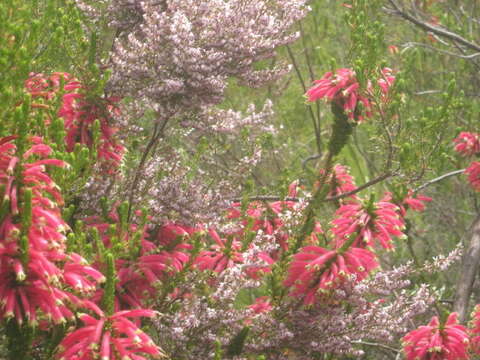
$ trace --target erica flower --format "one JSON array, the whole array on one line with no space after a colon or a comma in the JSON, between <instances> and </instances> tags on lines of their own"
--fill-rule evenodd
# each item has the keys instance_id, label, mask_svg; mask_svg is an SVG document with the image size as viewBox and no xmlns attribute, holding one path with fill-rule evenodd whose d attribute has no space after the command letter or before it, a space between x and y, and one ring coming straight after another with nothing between
<instances>
[{"instance_id":1,"label":"erica flower","mask_svg":"<svg viewBox=\"0 0 480 360\"><path fill-rule=\"evenodd\" d=\"M403 200L402 204L400 206L402 216L405 216L406 210L409 209L420 212L424 211L425 207L425 203L433 200L429 197L421 194L416 194L411 190L409 190L407 195Z\"/></svg>"},{"instance_id":2,"label":"erica flower","mask_svg":"<svg viewBox=\"0 0 480 360\"><path fill-rule=\"evenodd\" d=\"M0 317L13 317L20 324L26 320L33 325L37 324L38 311L42 313L42 318L59 324L74 315L66 305L78 304L79 300L74 296L64 291L62 285L70 285L79 289L79 285L88 284L89 289L94 287L93 283L101 280L101 274L83 264L71 264L65 253L66 247L65 231L69 228L61 216L60 206L63 202L59 189L47 171L47 166L67 167L65 162L49 157L53 150L42 142L41 138L35 137L28 139L26 151L22 154L18 154L15 142L16 137L12 136L0 139L0 204L6 212L0 221ZM61 269L65 262L67 270Z\"/></svg>"},{"instance_id":3,"label":"erica flower","mask_svg":"<svg viewBox=\"0 0 480 360\"><path fill-rule=\"evenodd\" d=\"M296 203L293 201L276 201L267 203L253 202L249 204L247 209L243 215L240 203L233 203L228 212L227 218L237 220L240 229L234 234L241 238L247 235L248 230L256 233L261 230L265 235L271 235L265 237L265 241L271 241L272 238L280 246L282 250L287 250L288 246L288 234L283 230L284 224L279 215L286 211L296 211ZM297 186L295 182L289 186L289 196L296 194ZM272 258L276 258L276 254L269 254Z\"/></svg>"},{"instance_id":4,"label":"erica flower","mask_svg":"<svg viewBox=\"0 0 480 360\"><path fill-rule=\"evenodd\" d=\"M480 305L476 305L476 306L472 314L471 329L470 331L472 335L471 340L472 347L476 354L480 354Z\"/></svg>"},{"instance_id":5,"label":"erica flower","mask_svg":"<svg viewBox=\"0 0 480 360\"><path fill-rule=\"evenodd\" d=\"M465 174L469 175L468 176L468 180L473 188L477 191L480 191L480 162L476 161L477 162L472 162L469 167L465 170Z\"/></svg>"},{"instance_id":6,"label":"erica flower","mask_svg":"<svg viewBox=\"0 0 480 360\"><path fill-rule=\"evenodd\" d=\"M468 358L467 349L469 342L469 338L467 334L467 329L463 326L458 324L456 312L449 315L445 324L441 325L437 317L433 317L428 326L421 326L417 329L410 332L403 338L404 350L407 360L459 360Z\"/></svg>"},{"instance_id":7,"label":"erica flower","mask_svg":"<svg viewBox=\"0 0 480 360\"><path fill-rule=\"evenodd\" d=\"M158 291L158 286L167 278L182 270L184 266L190 259L189 251L193 246L186 241L194 229L170 223L148 231L146 225L142 228L135 224L128 224L127 231L121 231L122 227L120 220L119 212L126 211L117 205L108 213L107 222L103 222L99 217L91 217L87 219L88 226L96 228L105 246L110 248L112 244L112 235L116 236L116 241L121 243L125 251L115 260L115 266L118 279L116 283L117 297L116 309L143 307L147 299L155 297ZM112 224L116 230L116 234L111 233ZM100 290L96 295L99 299L102 295Z\"/></svg>"},{"instance_id":8,"label":"erica flower","mask_svg":"<svg viewBox=\"0 0 480 360\"><path fill-rule=\"evenodd\" d=\"M453 140L456 145L455 150L460 154L467 157L480 153L480 133L462 132Z\"/></svg>"},{"instance_id":9,"label":"erica flower","mask_svg":"<svg viewBox=\"0 0 480 360\"><path fill-rule=\"evenodd\" d=\"M68 255L68 259L63 268L63 277L66 283L74 289L80 292L93 292L97 288L97 284L105 281L103 274L93 267L89 266L86 260L76 253L71 253Z\"/></svg>"},{"instance_id":10,"label":"erica flower","mask_svg":"<svg viewBox=\"0 0 480 360\"><path fill-rule=\"evenodd\" d=\"M73 151L75 144L78 143L83 144L89 147L93 146L93 127L96 120L100 121L100 136L97 150L99 159L104 160L106 164L112 165L118 168L125 150L123 146L116 142L114 136L116 129L111 126L111 114L119 111L115 104L119 100L115 98L103 99L98 99L98 104L93 104L87 101L83 90L83 85L70 74L57 72L48 77L43 74L31 74L30 78L25 82L25 87L35 101L32 106L33 108L44 107L49 108L48 101L52 100L60 91L60 85L63 80L64 85L62 92L61 105L58 114L64 121L64 126L67 133L65 140L67 151ZM47 124L51 121L48 118ZM39 104L40 99L43 103Z\"/></svg>"},{"instance_id":11,"label":"erica flower","mask_svg":"<svg viewBox=\"0 0 480 360\"><path fill-rule=\"evenodd\" d=\"M201 270L206 270L208 269L219 273L236 263L243 263L243 258L240 252L241 245L236 239L229 242L225 239L222 239L214 229L209 229L209 234L216 243L211 248L211 250L205 250L201 252L195 260L196 266Z\"/></svg>"},{"instance_id":12,"label":"erica flower","mask_svg":"<svg viewBox=\"0 0 480 360\"><path fill-rule=\"evenodd\" d=\"M332 171L328 181L330 182L331 190L329 193L329 196L335 196L343 194L352 191L356 189L354 178L350 175L348 167L340 164L336 164L333 168L333 171ZM357 199L355 194L348 197L352 199ZM324 174L324 169L320 169L321 174ZM318 182L316 186L318 187Z\"/></svg>"},{"instance_id":13,"label":"erica flower","mask_svg":"<svg viewBox=\"0 0 480 360\"><path fill-rule=\"evenodd\" d=\"M264 265L252 265L246 268L245 267L245 272L250 278L255 279L259 279L265 274L271 272L271 266L276 262L269 254L263 251L254 256L252 260L257 262L260 261L264 263Z\"/></svg>"},{"instance_id":14,"label":"erica flower","mask_svg":"<svg viewBox=\"0 0 480 360\"><path fill-rule=\"evenodd\" d=\"M350 278L354 276L357 281L363 280L370 272L378 266L374 254L366 249L352 247L345 251L334 250L330 250L316 246L307 246L300 249L299 253L295 254L288 270L288 276L284 284L289 287L294 287L290 295L303 297L304 304L308 305L314 303L317 293L328 290L335 287L345 279Z\"/></svg>"},{"instance_id":15,"label":"erica flower","mask_svg":"<svg viewBox=\"0 0 480 360\"><path fill-rule=\"evenodd\" d=\"M393 250L393 236L401 237L405 236L402 231L404 227L404 222L399 213L399 207L386 199L375 203L371 202L366 204L359 202L345 204L340 206L336 213L337 218L332 221L333 226L332 231L337 237L337 246L341 246L346 240L352 236L356 236L355 246L363 247L367 245L372 247L375 241L379 242L382 247L388 250Z\"/></svg>"},{"instance_id":16,"label":"erica flower","mask_svg":"<svg viewBox=\"0 0 480 360\"><path fill-rule=\"evenodd\" d=\"M144 359L140 354L146 354L157 358L163 355L161 349L153 343L150 337L143 332L135 323L129 319L143 317L152 317L156 314L152 310L141 309L121 311L117 312L110 316L106 316L95 304L89 302L88 306L96 313L97 317L86 314L78 316L84 326L68 334L61 342L57 356L58 359L67 360L91 360L98 359L105 360Z\"/></svg>"},{"instance_id":17,"label":"erica flower","mask_svg":"<svg viewBox=\"0 0 480 360\"><path fill-rule=\"evenodd\" d=\"M332 72L328 72L319 80L314 81L314 86L306 92L307 100L311 102L324 98L335 103L342 108L351 120L360 121L363 119L362 112L359 105L361 103L365 111L367 117L371 116L371 104L367 97L361 94L355 72L351 69L346 68L342 68L337 70L335 74Z\"/></svg>"},{"instance_id":18,"label":"erica flower","mask_svg":"<svg viewBox=\"0 0 480 360\"><path fill-rule=\"evenodd\" d=\"M395 79L392 69L386 67L381 70L381 76L378 80L377 82L381 90L382 94L382 95L386 96L389 92L390 88L394 83Z\"/></svg>"},{"instance_id":19,"label":"erica flower","mask_svg":"<svg viewBox=\"0 0 480 360\"><path fill-rule=\"evenodd\" d=\"M72 320L74 316L67 306L73 303L78 303L78 299L72 295L51 284L49 280L35 268L37 264L33 264L32 260L29 267L24 269L19 261L9 257L0 257L0 318L15 318L15 321L20 324L27 322L34 327L39 324L38 315L39 310L49 321L57 324L66 322L67 319Z\"/></svg>"},{"instance_id":20,"label":"erica flower","mask_svg":"<svg viewBox=\"0 0 480 360\"><path fill-rule=\"evenodd\" d=\"M254 303L249 306L249 310L250 308L255 314L259 314L268 312L272 309L272 305L270 303L268 296L263 296L258 298L257 298Z\"/></svg>"}]
</instances>

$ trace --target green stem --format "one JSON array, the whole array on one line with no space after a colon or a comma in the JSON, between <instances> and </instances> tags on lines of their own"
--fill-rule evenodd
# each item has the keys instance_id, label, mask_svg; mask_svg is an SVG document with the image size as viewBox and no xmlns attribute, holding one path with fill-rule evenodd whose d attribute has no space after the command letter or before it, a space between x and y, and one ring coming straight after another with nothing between
<instances>
[{"instance_id":1,"label":"green stem","mask_svg":"<svg viewBox=\"0 0 480 360\"><path fill-rule=\"evenodd\" d=\"M33 360L31 353L31 347L33 339L34 331L32 328L25 325L20 325L17 323L17 319L13 318L8 321L6 325L7 343L8 355L8 359L13 360Z\"/></svg>"},{"instance_id":2,"label":"green stem","mask_svg":"<svg viewBox=\"0 0 480 360\"><path fill-rule=\"evenodd\" d=\"M332 171L334 158L339 154L348 141L350 135L352 134L354 126L349 120L342 108L335 103L332 103L332 112L334 115L334 122L332 128L332 135L328 145L328 151L323 168L324 172L320 175L318 187L314 194L305 211L305 221L297 237L294 245L291 250L290 254L296 252L302 245L305 238L313 231L315 224L315 214L318 207L325 199L330 189L325 185Z\"/></svg>"}]
</instances>

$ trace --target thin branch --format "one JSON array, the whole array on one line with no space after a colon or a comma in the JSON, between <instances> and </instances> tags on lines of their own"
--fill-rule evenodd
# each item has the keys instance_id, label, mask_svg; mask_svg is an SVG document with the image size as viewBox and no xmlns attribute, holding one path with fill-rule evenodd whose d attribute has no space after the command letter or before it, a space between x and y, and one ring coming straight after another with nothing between
<instances>
[{"instance_id":1,"label":"thin branch","mask_svg":"<svg viewBox=\"0 0 480 360\"><path fill-rule=\"evenodd\" d=\"M314 160L321 158L323 156L320 154L317 154L309 156L307 158L302 161L302 167L305 171L306 170L308 162Z\"/></svg>"},{"instance_id":2,"label":"thin branch","mask_svg":"<svg viewBox=\"0 0 480 360\"><path fill-rule=\"evenodd\" d=\"M393 7L396 14L397 14L406 20L416 25L426 31L428 31L463 45L480 53L480 45L467 40L461 36L446 29L430 24L411 15L399 7L399 5L393 0L389 0L389 2Z\"/></svg>"},{"instance_id":3,"label":"thin branch","mask_svg":"<svg viewBox=\"0 0 480 360\"><path fill-rule=\"evenodd\" d=\"M325 201L331 201L338 200L343 198L348 197L357 193L386 179L397 174L393 173L388 172L384 174L372 180L371 180L364 184L351 191L334 196L326 198Z\"/></svg>"},{"instance_id":4,"label":"thin branch","mask_svg":"<svg viewBox=\"0 0 480 360\"><path fill-rule=\"evenodd\" d=\"M366 345L370 346L379 347L396 353L400 353L401 351L401 350L379 343L367 342L365 341L355 340L350 342L354 344Z\"/></svg>"},{"instance_id":5,"label":"thin branch","mask_svg":"<svg viewBox=\"0 0 480 360\"><path fill-rule=\"evenodd\" d=\"M459 174L464 173L465 169L460 169L462 170L457 170L444 174L425 183L414 189L414 192L416 192L420 191L429 186L433 184L441 181L445 179Z\"/></svg>"},{"instance_id":6,"label":"thin branch","mask_svg":"<svg viewBox=\"0 0 480 360\"><path fill-rule=\"evenodd\" d=\"M134 196L137 189L136 188L140 180L140 176L149 154L156 146L159 140L163 135L163 133L169 119L167 116L162 123L156 123L154 126L153 132L149 142L146 147L143 153L139 164L136 170L134 180L133 180L128 199L129 204L128 213L128 219L130 219L132 210Z\"/></svg>"},{"instance_id":7,"label":"thin branch","mask_svg":"<svg viewBox=\"0 0 480 360\"><path fill-rule=\"evenodd\" d=\"M334 196L326 197L324 201L332 201L341 199L355 194L386 179L396 174L386 173L362 185L351 191ZM288 201L299 202L302 198L294 197L284 197L284 198L274 195L259 195L257 196L248 197L248 200L253 201ZM228 201L235 202L240 202L244 199L240 198L233 198Z\"/></svg>"},{"instance_id":8,"label":"thin branch","mask_svg":"<svg viewBox=\"0 0 480 360\"><path fill-rule=\"evenodd\" d=\"M314 113L311 106L307 106L314 128L317 150L318 153L322 153L321 135L317 123ZM293 53L289 45L286 45L287 51L292 62L292 64L305 94L307 92L307 88L299 67L297 63Z\"/></svg>"},{"instance_id":9,"label":"thin branch","mask_svg":"<svg viewBox=\"0 0 480 360\"><path fill-rule=\"evenodd\" d=\"M437 94L443 92L440 90L426 90L424 91L414 92L414 95L418 95L419 96L424 95Z\"/></svg>"},{"instance_id":10,"label":"thin branch","mask_svg":"<svg viewBox=\"0 0 480 360\"><path fill-rule=\"evenodd\" d=\"M427 44L416 42L408 42L402 45L405 49L407 49L414 46L418 46L437 52L447 55L456 57L468 60L474 59L479 56L480 56L480 52L472 53L474 54L464 55L460 54L446 50L440 49L436 47Z\"/></svg>"}]
</instances>

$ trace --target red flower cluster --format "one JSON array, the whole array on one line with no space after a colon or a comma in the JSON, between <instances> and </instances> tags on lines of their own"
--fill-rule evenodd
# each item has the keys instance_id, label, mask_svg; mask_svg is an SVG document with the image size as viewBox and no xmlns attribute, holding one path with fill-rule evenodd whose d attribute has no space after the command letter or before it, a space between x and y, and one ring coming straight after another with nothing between
<instances>
[{"instance_id":1,"label":"red flower cluster","mask_svg":"<svg viewBox=\"0 0 480 360\"><path fill-rule=\"evenodd\" d=\"M116 309L133 308L140 308L145 306L147 300L155 297L158 291L157 286L167 277L183 269L184 265L189 261L190 257L188 253L192 246L184 241L193 233L194 229L177 225L172 223L163 225L153 234L148 234L146 226L140 230L136 224L129 224L128 230L122 234L111 234L111 225L116 223L116 230L121 229L120 219L115 209L108 214L108 222L101 222L98 217L92 217L88 219L88 225L97 229L106 248L112 247L112 235L116 236L124 245L125 253L114 261L118 280L116 284ZM138 254L130 254L133 241L138 241L139 249L134 249ZM140 239L135 240L133 234L140 234ZM102 291L96 296L101 299Z\"/></svg>"},{"instance_id":2,"label":"red flower cluster","mask_svg":"<svg viewBox=\"0 0 480 360\"><path fill-rule=\"evenodd\" d=\"M104 161L104 164L108 164L107 170L112 171L111 167L116 168L120 165L125 149L122 145L118 144L114 138L116 129L111 126L111 113L118 110L114 104L119 100L114 98L106 99L98 99L103 103L100 105L90 103L86 98L83 90L83 85L71 75L67 73L54 73L48 77L42 74L31 74L30 78L25 82L25 87L35 100L43 99L49 101L55 98L58 93L63 93L58 116L64 119L64 126L67 133L65 140L66 147L69 152L73 151L75 144L79 143L90 147L94 144L92 134L94 122L98 119L100 123L100 137L98 147L98 158ZM33 107L48 107L48 104L38 103L33 103ZM62 82L64 82L64 86L62 91L60 88Z\"/></svg>"},{"instance_id":3,"label":"red flower cluster","mask_svg":"<svg viewBox=\"0 0 480 360\"><path fill-rule=\"evenodd\" d=\"M371 82L368 82L366 92L362 92L354 70L347 68L340 68L334 73L329 71L319 80L314 81L314 86L308 90L306 94L308 101L313 102L317 100L325 98L327 100L335 103L344 110L350 120L359 122L363 121L364 117L372 117L372 87ZM393 72L390 68L383 68L381 77L377 82L381 92L384 102L390 88L393 84L395 79Z\"/></svg>"},{"instance_id":4,"label":"red flower cluster","mask_svg":"<svg viewBox=\"0 0 480 360\"><path fill-rule=\"evenodd\" d=\"M388 250L393 250L393 236L400 237L405 237L402 231L404 227L404 222L399 213L401 208L386 199L370 205L359 202L354 202L342 205L336 212L337 218L332 221L333 226L332 231L336 236L337 246L342 246L351 236L355 236L354 246L362 247L369 246L374 246L374 242L378 241L382 247Z\"/></svg>"},{"instance_id":5,"label":"red flower cluster","mask_svg":"<svg viewBox=\"0 0 480 360\"><path fill-rule=\"evenodd\" d=\"M241 243L236 240L229 241L226 239L220 237L216 230L212 228L208 231L215 244L211 246L211 250L205 250L201 252L195 260L196 266L201 270L211 270L218 273L230 267L235 263L243 263L244 260L241 251Z\"/></svg>"},{"instance_id":6,"label":"red flower cluster","mask_svg":"<svg viewBox=\"0 0 480 360\"><path fill-rule=\"evenodd\" d=\"M462 132L453 140L456 145L455 150L460 154L467 157L469 156L473 156L480 153L480 133Z\"/></svg>"},{"instance_id":7,"label":"red flower cluster","mask_svg":"<svg viewBox=\"0 0 480 360\"><path fill-rule=\"evenodd\" d=\"M421 326L417 329L410 332L403 338L404 348L407 360L459 360L468 358L467 350L469 343L469 337L467 333L467 329L463 326L457 323L457 313L451 313L444 325L439 323L438 317L433 317L429 324L425 326Z\"/></svg>"},{"instance_id":8,"label":"red flower cluster","mask_svg":"<svg viewBox=\"0 0 480 360\"><path fill-rule=\"evenodd\" d=\"M332 197L347 193L356 189L355 179L350 175L348 167L340 164L336 164L333 168L328 181L330 184L331 189L328 195ZM355 194L348 197L348 199L357 199ZM324 174L324 169L322 169L320 174Z\"/></svg>"},{"instance_id":9,"label":"red flower cluster","mask_svg":"<svg viewBox=\"0 0 480 360\"><path fill-rule=\"evenodd\" d=\"M78 306L79 300L74 295L64 290L62 284L81 292L91 291L95 283L104 280L102 274L87 265L83 258L73 252L67 256L64 231L69 228L61 217L59 206L63 201L56 184L46 171L48 166L66 167L66 163L49 157L52 152L51 148L43 143L39 137L33 137L30 141L30 147L22 154L18 154L14 142L15 136L0 139L0 204L7 212L0 221L0 317L8 318L14 316L19 325L26 319L32 326L38 323L38 312L55 323L64 322L66 318L73 318L73 314L67 307L68 301ZM59 265L64 262L63 271Z\"/></svg>"},{"instance_id":10,"label":"red flower cluster","mask_svg":"<svg viewBox=\"0 0 480 360\"><path fill-rule=\"evenodd\" d=\"M66 336L61 342L57 356L61 360L90 360L99 359L103 360L114 359L146 359L138 353L147 354L157 358L161 356L162 352L160 348L154 344L150 337L147 335L133 322L128 318L151 317L155 315L154 311L142 309L119 311L110 316L106 316L94 303L86 302L90 309L95 312L98 318L85 314L80 315L79 319L83 322L84 326L77 329Z\"/></svg>"},{"instance_id":11,"label":"red flower cluster","mask_svg":"<svg viewBox=\"0 0 480 360\"><path fill-rule=\"evenodd\" d=\"M480 161L475 161L477 162L472 162L469 166L465 171L466 172L464 173L468 175L468 180L473 188L477 191L480 191Z\"/></svg>"},{"instance_id":12,"label":"red flower cluster","mask_svg":"<svg viewBox=\"0 0 480 360\"><path fill-rule=\"evenodd\" d=\"M356 281L360 281L367 277L370 272L378 266L374 254L368 250L356 247L352 247L344 251L334 250L330 250L317 246L305 246L294 256L288 272L288 276L285 282L285 286L294 288L290 295L297 296L303 296L303 301L305 305L314 304L317 294L331 289L341 283L344 279L353 277Z\"/></svg>"},{"instance_id":13,"label":"red flower cluster","mask_svg":"<svg viewBox=\"0 0 480 360\"><path fill-rule=\"evenodd\" d=\"M355 72L351 69L345 68L339 68L334 75L334 72L328 72L319 80L314 81L315 86L308 90L306 94L309 102L324 98L335 103L343 109L347 115L349 119L359 122L363 120L362 112L359 105L360 102L365 110L365 114L368 118L372 115L370 102L367 97L361 94Z\"/></svg>"},{"instance_id":14,"label":"red flower cluster","mask_svg":"<svg viewBox=\"0 0 480 360\"><path fill-rule=\"evenodd\" d=\"M457 152L463 156L468 157L476 156L480 155L480 133L461 132L457 138L453 140L456 144L455 149ZM474 161L469 165L465 171L465 173L468 177L468 180L475 191L480 191L480 162Z\"/></svg>"},{"instance_id":15,"label":"red flower cluster","mask_svg":"<svg viewBox=\"0 0 480 360\"><path fill-rule=\"evenodd\" d=\"M411 190L409 190L406 197L403 200L401 204L399 204L400 209L402 217L403 216L405 216L407 209L411 209L411 210L420 212L424 211L425 207L425 203L433 200L429 197L421 194L416 194Z\"/></svg>"}]
</instances>

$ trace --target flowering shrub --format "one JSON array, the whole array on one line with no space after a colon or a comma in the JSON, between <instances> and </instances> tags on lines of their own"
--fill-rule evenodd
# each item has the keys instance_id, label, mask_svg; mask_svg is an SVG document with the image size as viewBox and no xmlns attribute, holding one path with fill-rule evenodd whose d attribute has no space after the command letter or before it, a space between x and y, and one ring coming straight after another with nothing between
<instances>
[{"instance_id":1,"label":"flowering shrub","mask_svg":"<svg viewBox=\"0 0 480 360\"><path fill-rule=\"evenodd\" d=\"M0 358L77 360L206 359L289 359L378 358L381 350L399 358L402 351L407 359L468 359L480 354L480 308L476 306L470 327L461 325L449 306L449 288L435 286L428 276L440 278L459 256L459 248L424 265L412 240L429 230L427 204L433 199L420 193L445 175L417 187L415 183L438 164L419 161L414 173L407 158L446 148L443 158L452 159L443 141L445 133L429 123L424 130L433 132L435 142L410 145L402 135L415 121L403 120L407 95L402 92L407 76L384 66L379 54L384 47L378 22L363 18L373 9L380 10L379 1L354 0L343 5L354 44L345 60L352 65L327 72L317 81L307 48L306 65L314 85L308 90L293 43L301 35L306 45L305 19L310 9L305 0L161 0L78 0L55 8L54 2L28 2L15 9L13 0L0 5L0 19L6 19L31 8L32 30L0 23L0 125ZM258 94L278 95L291 81L280 47L284 46L308 100L316 137L317 154L302 161L303 173L293 166L279 182L270 181L284 166L275 138L283 129L270 122L282 105ZM462 131L454 141L456 153L471 159L480 155L480 135ZM223 106L230 93L242 94L247 87L263 110L249 106L245 115ZM35 16L65 25L74 40L70 44L62 26L52 34L44 33ZM480 162L474 160L464 171L474 189L480 191ZM439 112L424 110L447 118L456 105L450 85ZM40 60L47 49L66 52L65 63ZM64 36L65 47L38 47L37 30L57 45ZM275 160L262 171L263 155L270 149ZM425 312L431 321L414 329ZM326 112L320 99L329 102L331 113ZM48 73L53 66L70 71ZM415 261L404 264L405 253ZM283 195L264 195L275 189ZM308 161L317 160L311 171ZM253 197L251 187L261 192Z\"/></svg>"}]
</instances>

